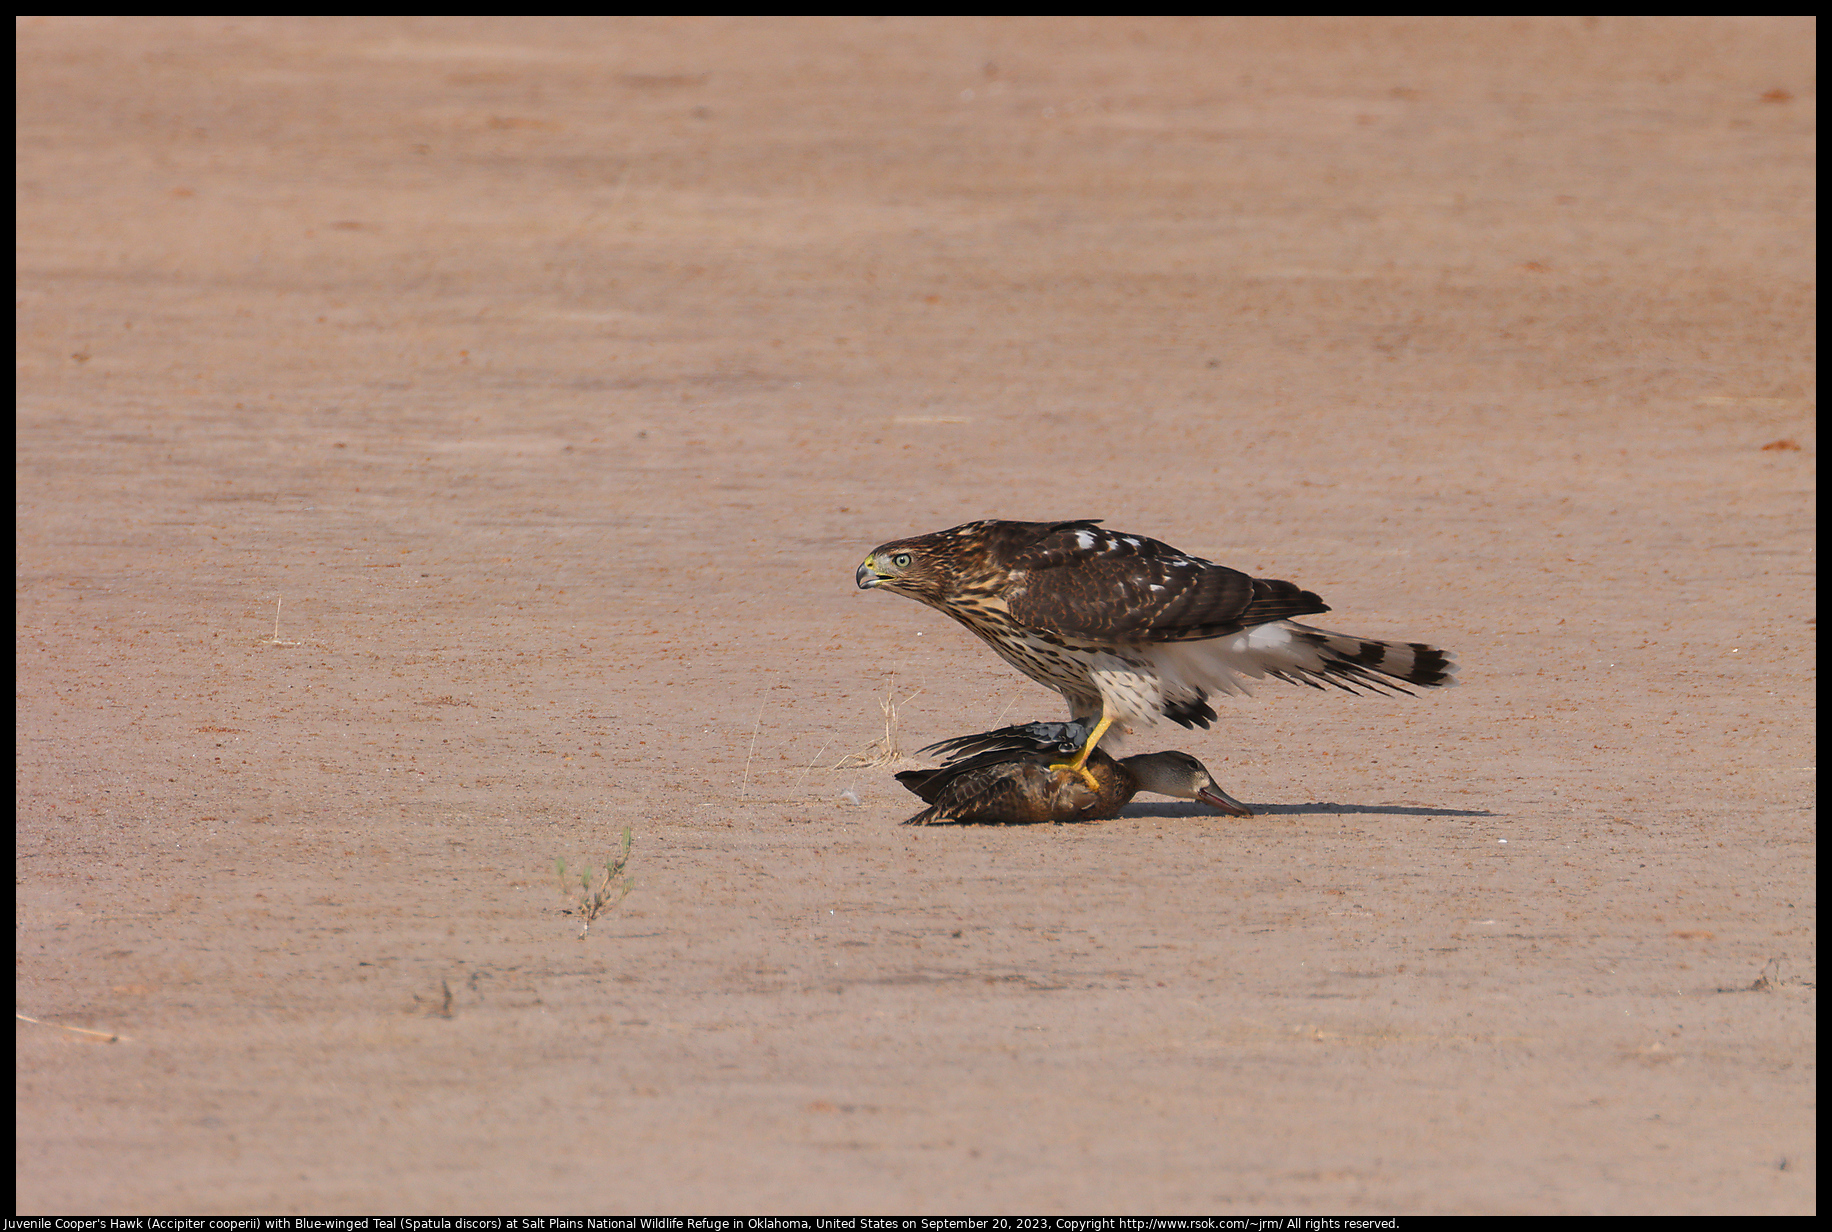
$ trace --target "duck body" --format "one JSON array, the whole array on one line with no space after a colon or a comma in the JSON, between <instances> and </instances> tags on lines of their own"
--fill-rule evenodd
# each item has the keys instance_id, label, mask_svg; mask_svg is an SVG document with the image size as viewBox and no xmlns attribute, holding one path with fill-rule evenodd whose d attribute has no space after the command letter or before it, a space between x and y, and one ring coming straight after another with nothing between
<instances>
[{"instance_id":1,"label":"duck body","mask_svg":"<svg viewBox=\"0 0 1832 1232\"><path fill-rule=\"evenodd\" d=\"M1137 791L1136 783L1114 759L1096 749L1086 766L1096 785L1091 790L1082 777L1050 769L1061 754L996 750L954 762L939 769L903 771L895 777L931 806L909 819L906 824L925 825L951 821L1029 824L1097 819L1115 816Z\"/></svg>"},{"instance_id":2,"label":"duck body","mask_svg":"<svg viewBox=\"0 0 1832 1232\"><path fill-rule=\"evenodd\" d=\"M926 825L950 822L1025 824L1094 820L1114 817L1140 790L1200 801L1229 815L1250 816L1252 811L1220 790L1200 760L1175 750L1115 759L1097 748L1091 751L1082 773L1065 769L1060 762L1065 746L1072 751L1086 736L1086 726L1076 723L1035 723L952 739L926 749L952 754L940 769L901 771L896 779L930 805L904 824Z\"/></svg>"}]
</instances>

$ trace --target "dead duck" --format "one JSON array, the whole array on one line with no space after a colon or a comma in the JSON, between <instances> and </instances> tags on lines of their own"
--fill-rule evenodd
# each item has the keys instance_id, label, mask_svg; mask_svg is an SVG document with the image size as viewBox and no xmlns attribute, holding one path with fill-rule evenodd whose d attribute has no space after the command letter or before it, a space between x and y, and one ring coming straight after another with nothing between
<instances>
[{"instance_id":1,"label":"dead duck","mask_svg":"<svg viewBox=\"0 0 1832 1232\"><path fill-rule=\"evenodd\" d=\"M1199 801L1232 816L1252 816L1251 809L1222 792L1199 759L1175 750L1136 755L1117 760L1096 749L1085 766L1095 785L1091 789L1082 776L1054 767L1065 747L1072 752L1085 737L1085 728L1079 723L1034 723L951 739L922 751L949 753L950 759L939 769L903 771L895 777L931 806L904 823L918 825L957 822L1034 823L1111 818L1140 791Z\"/></svg>"}]
</instances>

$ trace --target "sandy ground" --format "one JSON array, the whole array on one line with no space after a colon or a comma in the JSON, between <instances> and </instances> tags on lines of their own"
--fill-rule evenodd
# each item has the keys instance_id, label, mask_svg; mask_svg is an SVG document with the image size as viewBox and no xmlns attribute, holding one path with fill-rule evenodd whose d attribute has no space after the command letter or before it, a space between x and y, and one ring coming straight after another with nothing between
<instances>
[{"instance_id":1,"label":"sandy ground","mask_svg":"<svg viewBox=\"0 0 1832 1232\"><path fill-rule=\"evenodd\" d=\"M17 1001L40 1024L17 1029L18 1210L31 1213L1809 1212L1816 1204L1813 750L1813 26L1801 20L646 21L513 19L29 20L20 25ZM1237 821L1161 800L1099 825L915 830L889 768L834 768L883 738L891 698L899 748L1064 709L935 612L852 584L875 543L980 517L1091 518L1323 594L1330 627L1451 647L1463 686L1407 700L1264 687L1208 732L1148 728L1129 746L1187 748L1262 815ZM635 889L581 941L553 869L612 852L630 829Z\"/></svg>"}]
</instances>

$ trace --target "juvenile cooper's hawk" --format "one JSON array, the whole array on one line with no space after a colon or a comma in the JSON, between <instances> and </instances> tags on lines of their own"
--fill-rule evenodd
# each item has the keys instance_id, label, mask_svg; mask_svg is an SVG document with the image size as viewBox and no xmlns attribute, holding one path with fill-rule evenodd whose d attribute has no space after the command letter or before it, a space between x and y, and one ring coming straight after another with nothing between
<instances>
[{"instance_id":1,"label":"juvenile cooper's hawk","mask_svg":"<svg viewBox=\"0 0 1832 1232\"><path fill-rule=\"evenodd\" d=\"M1089 726L1089 735L1073 759L1059 764L1096 788L1085 763L1112 726L1152 722L1163 716L1186 727L1207 727L1217 714L1207 700L1211 693L1246 693L1248 680L1270 676L1319 688L1406 692L1404 685L1434 686L1452 683L1453 666L1446 652L1426 644L1374 641L1306 626L1289 619L1331 610L1314 594L1286 581L1256 579L1145 537L1108 532L1095 521L1023 522L988 520L884 544L869 554L855 575L861 589L883 588L911 597L953 616L1023 674L1065 695L1074 719Z\"/></svg>"}]
</instances>

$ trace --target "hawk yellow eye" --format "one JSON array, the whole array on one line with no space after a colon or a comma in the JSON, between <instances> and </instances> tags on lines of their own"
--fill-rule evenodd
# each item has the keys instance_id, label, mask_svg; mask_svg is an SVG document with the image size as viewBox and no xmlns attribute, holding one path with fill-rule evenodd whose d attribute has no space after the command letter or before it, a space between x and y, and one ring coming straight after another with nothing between
<instances>
[{"instance_id":1,"label":"hawk yellow eye","mask_svg":"<svg viewBox=\"0 0 1832 1232\"><path fill-rule=\"evenodd\" d=\"M898 568L907 568L911 563L912 558L908 553L896 553L891 558L891 563Z\"/></svg>"}]
</instances>

